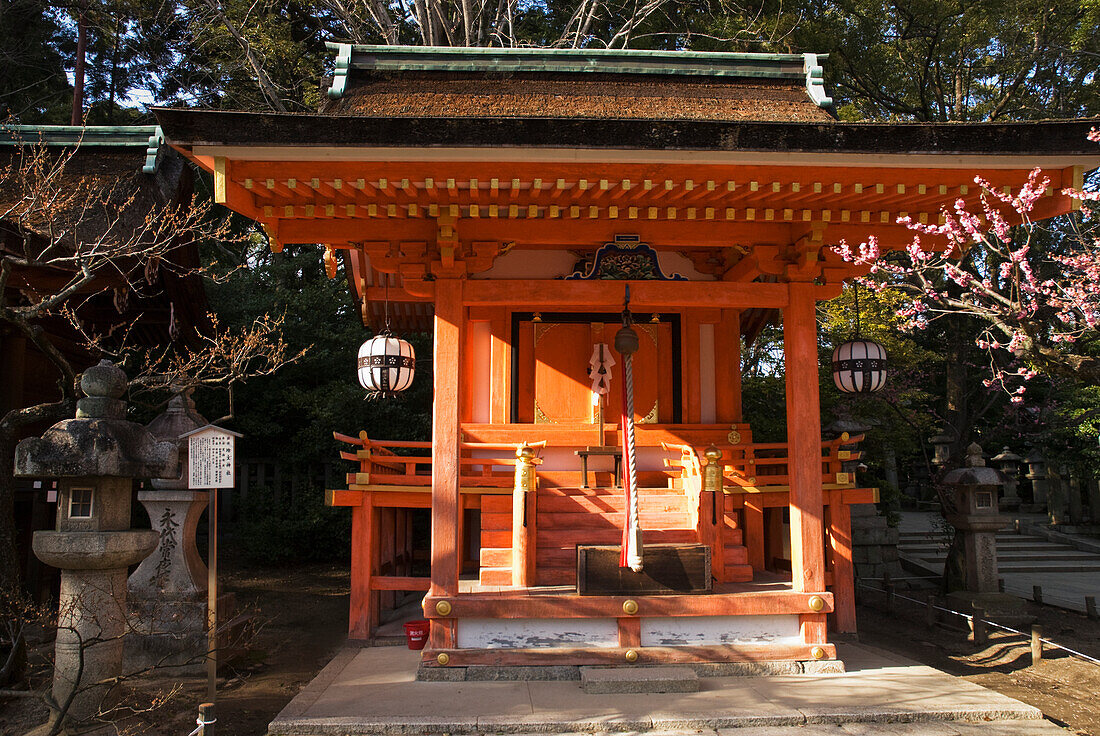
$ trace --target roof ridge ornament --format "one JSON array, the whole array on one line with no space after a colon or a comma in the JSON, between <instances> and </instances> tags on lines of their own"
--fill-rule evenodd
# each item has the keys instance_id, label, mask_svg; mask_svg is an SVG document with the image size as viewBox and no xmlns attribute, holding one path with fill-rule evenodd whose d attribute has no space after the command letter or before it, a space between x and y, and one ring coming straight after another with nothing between
<instances>
[{"instance_id":1,"label":"roof ridge ornament","mask_svg":"<svg viewBox=\"0 0 1100 736\"><path fill-rule=\"evenodd\" d=\"M786 53L722 52L679 50L599 49L561 49L534 47L501 48L497 47L451 47L353 44L341 42L326 42L327 49L338 52L334 75L327 96L337 100L347 91L347 81L351 70L382 72L475 72L593 73L711 77L758 80L766 79L797 83L807 76L806 54ZM828 54L813 54L813 67Z\"/></svg>"},{"instance_id":2,"label":"roof ridge ornament","mask_svg":"<svg viewBox=\"0 0 1100 736\"><path fill-rule=\"evenodd\" d=\"M335 70L332 82L327 92L327 96L331 99L340 99L346 90L351 61L352 43L325 43L329 48L337 51L337 57L335 63Z\"/></svg>"},{"instance_id":3,"label":"roof ridge ornament","mask_svg":"<svg viewBox=\"0 0 1100 736\"><path fill-rule=\"evenodd\" d=\"M165 141L165 137L162 128L158 125L149 137L146 150L146 160L142 169L143 173L148 174L154 174L158 171L162 156Z\"/></svg>"},{"instance_id":4,"label":"roof ridge ornament","mask_svg":"<svg viewBox=\"0 0 1100 736\"><path fill-rule=\"evenodd\" d=\"M819 61L827 56L814 53L803 53L804 69L806 77L806 92L815 104L824 109L831 108L834 103L832 98L826 94L823 78L823 68Z\"/></svg>"}]
</instances>

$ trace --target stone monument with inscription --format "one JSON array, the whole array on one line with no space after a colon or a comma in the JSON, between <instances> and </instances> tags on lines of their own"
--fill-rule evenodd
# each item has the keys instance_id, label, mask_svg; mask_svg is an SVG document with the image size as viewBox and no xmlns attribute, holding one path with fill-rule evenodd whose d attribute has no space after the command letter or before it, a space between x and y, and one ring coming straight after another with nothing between
<instances>
[{"instance_id":1,"label":"stone monument with inscription","mask_svg":"<svg viewBox=\"0 0 1100 736\"><path fill-rule=\"evenodd\" d=\"M126 640L126 669L134 670L156 665L170 665L182 672L202 672L206 656L207 570L196 544L196 532L209 498L208 491L189 489L189 443L181 438L186 434L207 426L207 421L196 410L189 390L174 394L165 411L146 426L155 437L171 442L179 448L182 470L174 479L152 481L152 490L140 490L137 497L147 511L153 530L158 534L158 546L131 575L128 582L130 608L135 634ZM231 595L222 597L219 604L224 616L235 607Z\"/></svg>"}]
</instances>

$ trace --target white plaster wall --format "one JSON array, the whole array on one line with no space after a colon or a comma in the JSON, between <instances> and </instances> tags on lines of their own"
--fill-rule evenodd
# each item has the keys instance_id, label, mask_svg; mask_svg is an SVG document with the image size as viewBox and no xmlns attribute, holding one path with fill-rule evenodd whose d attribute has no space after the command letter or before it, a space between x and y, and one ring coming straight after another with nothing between
<instances>
[{"instance_id":1,"label":"white plaster wall","mask_svg":"<svg viewBox=\"0 0 1100 736\"><path fill-rule=\"evenodd\" d=\"M799 620L796 614L782 615L667 617L650 617L641 619L641 646L703 645L766 642L801 643Z\"/></svg>"},{"instance_id":2,"label":"white plaster wall","mask_svg":"<svg viewBox=\"0 0 1100 736\"><path fill-rule=\"evenodd\" d=\"M540 250L514 249L496 259L490 269L484 272L471 275L471 279L551 279L567 276L572 273L578 258L567 250Z\"/></svg>"},{"instance_id":3,"label":"white plaster wall","mask_svg":"<svg viewBox=\"0 0 1100 736\"><path fill-rule=\"evenodd\" d=\"M603 648L613 648L618 646L618 633L616 619L586 619L580 618L558 619L472 619L459 619L457 626L457 648L544 648L581 646Z\"/></svg>"},{"instance_id":4,"label":"white plaster wall","mask_svg":"<svg viewBox=\"0 0 1100 736\"><path fill-rule=\"evenodd\" d=\"M717 280L717 276L710 274L704 274L697 271L691 259L677 252L669 251L659 251L658 260L664 273L670 275L677 272L689 280Z\"/></svg>"},{"instance_id":5,"label":"white plaster wall","mask_svg":"<svg viewBox=\"0 0 1100 736\"><path fill-rule=\"evenodd\" d=\"M704 323L699 325L700 338L699 342L700 350L698 363L700 394L701 422L705 424L716 424L715 342L715 324Z\"/></svg>"},{"instance_id":6,"label":"white plaster wall","mask_svg":"<svg viewBox=\"0 0 1100 736\"><path fill-rule=\"evenodd\" d=\"M470 336L468 345L472 353L469 367L473 375L467 385L471 386L471 420L476 423L489 423L491 407L491 324L486 321L475 321L469 323Z\"/></svg>"}]
</instances>

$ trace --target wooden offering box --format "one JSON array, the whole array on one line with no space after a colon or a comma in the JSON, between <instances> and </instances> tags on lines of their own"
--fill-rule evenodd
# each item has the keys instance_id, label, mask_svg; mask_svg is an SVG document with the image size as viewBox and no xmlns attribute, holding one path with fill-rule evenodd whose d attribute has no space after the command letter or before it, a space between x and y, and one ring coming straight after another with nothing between
<instances>
[{"instance_id":1,"label":"wooden offering box","mask_svg":"<svg viewBox=\"0 0 1100 736\"><path fill-rule=\"evenodd\" d=\"M620 566L620 547L604 545L577 545L577 590L580 595L622 595L707 593L712 590L710 547L704 545L658 544L646 547L645 567L640 573Z\"/></svg>"}]
</instances>

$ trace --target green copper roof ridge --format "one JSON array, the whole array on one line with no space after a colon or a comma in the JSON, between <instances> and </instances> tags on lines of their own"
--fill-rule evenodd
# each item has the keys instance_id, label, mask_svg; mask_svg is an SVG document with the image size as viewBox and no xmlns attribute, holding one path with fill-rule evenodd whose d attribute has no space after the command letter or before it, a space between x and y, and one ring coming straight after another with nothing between
<instances>
[{"instance_id":1,"label":"green copper roof ridge","mask_svg":"<svg viewBox=\"0 0 1100 736\"><path fill-rule=\"evenodd\" d=\"M829 55L808 53L797 54L609 49L555 49L528 47L473 47L389 46L326 42L327 48L337 51L335 72L326 96L337 100L345 94L351 69L394 71L469 71L643 74L753 79L783 79L803 82L808 96L818 107L831 108L834 101L825 93L821 62ZM356 63L355 54L369 57Z\"/></svg>"},{"instance_id":2,"label":"green copper roof ridge","mask_svg":"<svg viewBox=\"0 0 1100 736\"><path fill-rule=\"evenodd\" d=\"M497 54L528 56L546 55L551 56L625 56L659 58L737 59L749 60L797 61L803 59L804 53L744 52L733 52L678 50L626 49L598 49L594 48L568 49L536 47L465 47L355 44L336 42L325 42L330 51L348 47L354 52L389 54L397 55L402 54L426 55L431 54L448 54L474 56L485 56ZM817 54L819 59L827 58L827 54Z\"/></svg>"},{"instance_id":3,"label":"green copper roof ridge","mask_svg":"<svg viewBox=\"0 0 1100 736\"><path fill-rule=\"evenodd\" d=\"M41 143L47 146L70 146L90 148L129 146L146 148L146 158L142 168L143 173L152 174L158 170L165 141L164 133L159 125L99 126L0 124L0 145L24 145Z\"/></svg>"}]
</instances>

